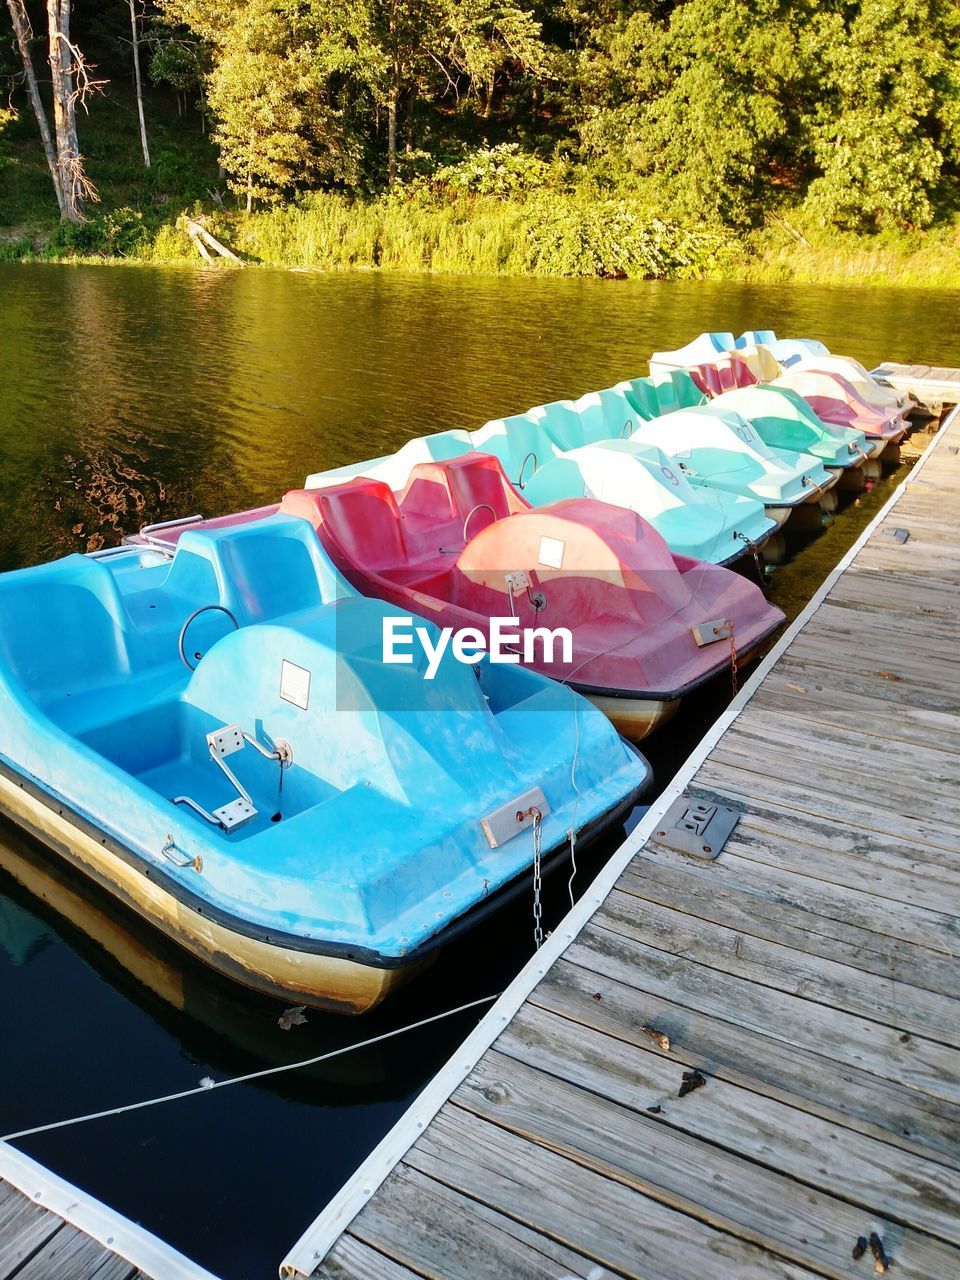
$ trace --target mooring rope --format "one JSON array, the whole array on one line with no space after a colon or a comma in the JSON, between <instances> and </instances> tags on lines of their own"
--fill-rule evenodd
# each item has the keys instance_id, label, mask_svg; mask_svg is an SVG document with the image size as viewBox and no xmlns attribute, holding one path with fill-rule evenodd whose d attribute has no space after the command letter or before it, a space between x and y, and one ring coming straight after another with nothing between
<instances>
[{"instance_id":1,"label":"mooring rope","mask_svg":"<svg viewBox=\"0 0 960 1280\"><path fill-rule=\"evenodd\" d=\"M203 1094L216 1090L311 1066L355 1051L373 1046L406 1033L495 1001L500 993L481 998L353 1044L293 1063L267 1068L218 1081L209 1079L192 1088L25 1129L0 1136L0 1142L7 1142L39 1134Z\"/></svg>"}]
</instances>

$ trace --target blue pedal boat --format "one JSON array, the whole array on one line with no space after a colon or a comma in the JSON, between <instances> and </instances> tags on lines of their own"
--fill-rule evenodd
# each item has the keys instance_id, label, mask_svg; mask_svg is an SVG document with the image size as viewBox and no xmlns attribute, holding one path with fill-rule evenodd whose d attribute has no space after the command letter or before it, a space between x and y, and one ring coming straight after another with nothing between
<instances>
[{"instance_id":1,"label":"blue pedal boat","mask_svg":"<svg viewBox=\"0 0 960 1280\"><path fill-rule=\"evenodd\" d=\"M223 974L280 999L357 1013L372 1007L429 961L442 946L530 886L536 826L544 869L564 858L571 829L588 840L627 811L650 780L649 766L594 707L566 687L517 666L461 663L448 654L432 680L425 680L426 658L416 647L409 665L384 665L381 632L391 607L358 596L333 569L308 522L282 514L235 526L184 530L172 554L139 545L0 574L0 810L183 947Z\"/></svg>"}]
</instances>

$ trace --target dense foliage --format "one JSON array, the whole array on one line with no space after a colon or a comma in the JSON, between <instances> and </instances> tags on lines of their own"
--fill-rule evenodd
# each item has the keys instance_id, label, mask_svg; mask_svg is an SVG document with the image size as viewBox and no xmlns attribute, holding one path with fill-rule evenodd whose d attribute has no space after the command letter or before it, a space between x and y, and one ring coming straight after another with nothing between
<instances>
[{"instance_id":1,"label":"dense foliage","mask_svg":"<svg viewBox=\"0 0 960 1280\"><path fill-rule=\"evenodd\" d=\"M277 206L276 236L289 224L319 223L320 193L327 192L331 227L354 202L371 210L369 256L376 263L382 233L402 216L425 229L421 257L434 258L430 236L468 216L471 198L521 206L499 255L512 269L608 274L683 274L715 267L749 229L776 222L803 244L818 234L903 235L946 222L960 207L960 4L949 0L577 0L146 0L141 16L148 90L147 131L169 99L203 141L185 149L172 130L152 145L155 170L122 203L71 234L78 243L98 236L116 252L138 252L164 222L198 199L217 211L234 194L249 213ZM125 0L75 0L73 31L114 97L130 89L129 10ZM29 118L5 37L0 40L0 79L9 79L20 122L4 136L22 131ZM86 148L81 118L81 144L92 180L104 186L94 151Z\"/></svg>"}]
</instances>

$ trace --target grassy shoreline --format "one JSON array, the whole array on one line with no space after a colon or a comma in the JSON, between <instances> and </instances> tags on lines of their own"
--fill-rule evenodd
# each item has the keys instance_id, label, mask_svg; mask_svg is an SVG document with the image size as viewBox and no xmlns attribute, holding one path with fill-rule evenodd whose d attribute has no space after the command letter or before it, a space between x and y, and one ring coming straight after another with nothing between
<instances>
[{"instance_id":1,"label":"grassy shoreline","mask_svg":"<svg viewBox=\"0 0 960 1280\"><path fill-rule=\"evenodd\" d=\"M253 213L195 208L191 211L249 264L304 271L397 271L463 275L683 279L751 283L844 284L960 288L960 225L950 223L925 233L888 238L854 236L775 224L741 235L722 228L692 228L661 217L626 197L533 193L524 199L502 200L490 196L383 198L362 202L331 193ZM136 210L120 208L100 215L84 228L63 234L56 225L0 229L0 260L210 267L201 260L179 217L150 226ZM234 265L223 259L215 264L226 269Z\"/></svg>"}]
</instances>

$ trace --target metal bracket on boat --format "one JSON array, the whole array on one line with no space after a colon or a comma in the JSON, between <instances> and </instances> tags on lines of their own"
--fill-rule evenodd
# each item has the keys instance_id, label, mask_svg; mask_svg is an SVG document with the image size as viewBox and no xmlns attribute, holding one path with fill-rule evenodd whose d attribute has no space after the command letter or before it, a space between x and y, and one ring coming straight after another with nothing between
<instances>
[{"instance_id":1,"label":"metal bracket on boat","mask_svg":"<svg viewBox=\"0 0 960 1280\"><path fill-rule=\"evenodd\" d=\"M550 807L541 789L537 787L522 794L488 814L479 821L490 848L496 848L504 844L524 830L533 827L535 823L550 813ZM540 814L539 820L534 816Z\"/></svg>"},{"instance_id":2,"label":"metal bracket on boat","mask_svg":"<svg viewBox=\"0 0 960 1280\"><path fill-rule=\"evenodd\" d=\"M162 855L180 868L192 867L196 872L202 872L203 860L200 854L191 857L179 849L172 835L168 834L165 842L161 849Z\"/></svg>"},{"instance_id":3,"label":"metal bracket on boat","mask_svg":"<svg viewBox=\"0 0 960 1280\"><path fill-rule=\"evenodd\" d=\"M701 800L685 792L668 809L655 833L655 838L669 848L707 860L717 859L741 816L735 809Z\"/></svg>"},{"instance_id":4,"label":"metal bracket on boat","mask_svg":"<svg viewBox=\"0 0 960 1280\"><path fill-rule=\"evenodd\" d=\"M909 539L910 534L908 529L900 527L894 528L887 528L882 531L885 535L894 538L898 543L903 544Z\"/></svg>"},{"instance_id":5,"label":"metal bracket on boat","mask_svg":"<svg viewBox=\"0 0 960 1280\"><path fill-rule=\"evenodd\" d=\"M272 747L266 747L244 731L238 722L208 733L206 739L211 758L231 784L237 793L237 798L211 812L186 795L173 797L173 803L187 805L212 825L217 826L228 832L255 817L258 813L251 796L226 762L226 758L243 749L249 743L265 758L279 761L281 770L293 764L293 752L289 743L281 739L276 741Z\"/></svg>"},{"instance_id":6,"label":"metal bracket on boat","mask_svg":"<svg viewBox=\"0 0 960 1280\"><path fill-rule=\"evenodd\" d=\"M721 640L730 638L730 625L728 620L722 618L692 625L691 630L694 639L698 647L703 647Z\"/></svg>"}]
</instances>

